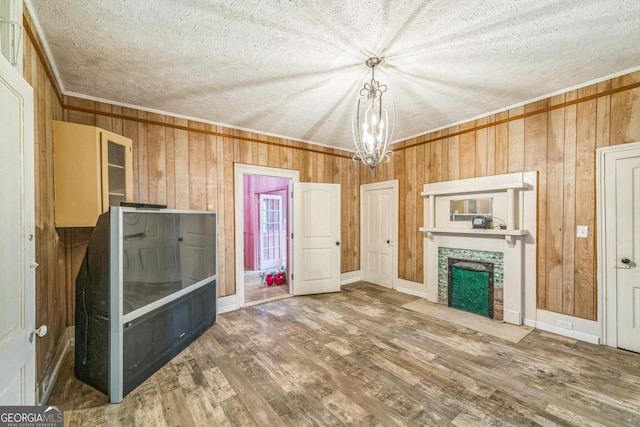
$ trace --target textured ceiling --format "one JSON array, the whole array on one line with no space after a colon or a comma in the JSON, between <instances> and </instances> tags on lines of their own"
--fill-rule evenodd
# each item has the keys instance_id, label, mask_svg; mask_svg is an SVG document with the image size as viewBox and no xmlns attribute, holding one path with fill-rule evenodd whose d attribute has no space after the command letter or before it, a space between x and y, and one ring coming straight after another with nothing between
<instances>
[{"instance_id":1,"label":"textured ceiling","mask_svg":"<svg viewBox=\"0 0 640 427\"><path fill-rule=\"evenodd\" d=\"M396 101L396 126L393 139L397 141L580 84L640 66L640 2L616 0L493 0L487 1L433 0L429 1L321 0L223 0L26 0L27 7L35 19L65 93L105 100L351 150L351 114L360 88L371 76L364 63L369 51L385 57L385 63L376 69L376 78L388 86L387 98Z\"/></svg>"}]
</instances>

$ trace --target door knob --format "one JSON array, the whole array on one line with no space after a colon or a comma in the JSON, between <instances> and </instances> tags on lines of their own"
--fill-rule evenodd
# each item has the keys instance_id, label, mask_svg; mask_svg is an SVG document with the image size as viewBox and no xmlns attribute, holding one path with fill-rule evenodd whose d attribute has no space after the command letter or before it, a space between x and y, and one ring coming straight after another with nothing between
<instances>
[{"instance_id":1,"label":"door knob","mask_svg":"<svg viewBox=\"0 0 640 427\"><path fill-rule=\"evenodd\" d=\"M387 240L386 243L389 244L390 244L390 240Z\"/></svg>"},{"instance_id":2,"label":"door knob","mask_svg":"<svg viewBox=\"0 0 640 427\"><path fill-rule=\"evenodd\" d=\"M633 267L635 267L635 263L632 263L630 259L626 258L621 258L620 261L623 265L624 266L616 266L613 268L620 269L630 269Z\"/></svg>"},{"instance_id":3,"label":"door knob","mask_svg":"<svg viewBox=\"0 0 640 427\"><path fill-rule=\"evenodd\" d=\"M336 241L336 246L339 246L340 244L340 242L338 241Z\"/></svg>"},{"instance_id":4,"label":"door knob","mask_svg":"<svg viewBox=\"0 0 640 427\"><path fill-rule=\"evenodd\" d=\"M40 337L46 336L48 329L46 325L42 325L38 328L33 330L32 333Z\"/></svg>"}]
</instances>

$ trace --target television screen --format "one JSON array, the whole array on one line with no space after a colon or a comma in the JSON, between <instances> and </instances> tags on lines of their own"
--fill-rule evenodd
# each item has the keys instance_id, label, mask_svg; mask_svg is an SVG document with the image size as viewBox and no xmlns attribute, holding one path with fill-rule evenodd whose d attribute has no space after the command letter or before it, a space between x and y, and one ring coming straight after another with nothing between
<instances>
[{"instance_id":1,"label":"television screen","mask_svg":"<svg viewBox=\"0 0 640 427\"><path fill-rule=\"evenodd\" d=\"M125 315L199 283L216 274L216 249L215 245L216 225L215 214L195 214L191 212L182 212L169 213L158 211L130 210L122 207L123 211L122 218L122 252L123 314Z\"/></svg>"}]
</instances>

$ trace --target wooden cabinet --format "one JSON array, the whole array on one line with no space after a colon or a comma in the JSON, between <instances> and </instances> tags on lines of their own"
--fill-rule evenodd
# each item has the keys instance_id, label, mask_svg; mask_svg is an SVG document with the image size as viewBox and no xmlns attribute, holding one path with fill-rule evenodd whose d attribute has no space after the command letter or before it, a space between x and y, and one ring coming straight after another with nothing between
<instances>
[{"instance_id":1,"label":"wooden cabinet","mask_svg":"<svg viewBox=\"0 0 640 427\"><path fill-rule=\"evenodd\" d=\"M54 120L54 176L55 198L55 227L95 227L98 216L108 210L109 206L118 205L124 201L131 202L133 193L132 168L132 140L97 127Z\"/></svg>"}]
</instances>

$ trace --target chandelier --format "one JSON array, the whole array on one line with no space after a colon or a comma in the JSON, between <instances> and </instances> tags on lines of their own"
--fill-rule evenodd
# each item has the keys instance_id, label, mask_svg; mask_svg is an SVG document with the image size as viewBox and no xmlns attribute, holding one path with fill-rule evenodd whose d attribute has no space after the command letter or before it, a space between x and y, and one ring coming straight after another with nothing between
<instances>
[{"instance_id":1,"label":"chandelier","mask_svg":"<svg viewBox=\"0 0 640 427\"><path fill-rule=\"evenodd\" d=\"M356 151L353 157L354 161L360 160L371 169L371 174L375 176L375 169L381 162L390 160L394 155L393 151L388 149L393 131L395 120L395 103L391 100L382 101L382 95L387 89L387 85L381 85L374 77L375 67L382 63L385 58L371 57L364 63L371 68L371 79L369 83L365 83L360 91L360 95L353 113L352 128Z\"/></svg>"}]
</instances>

